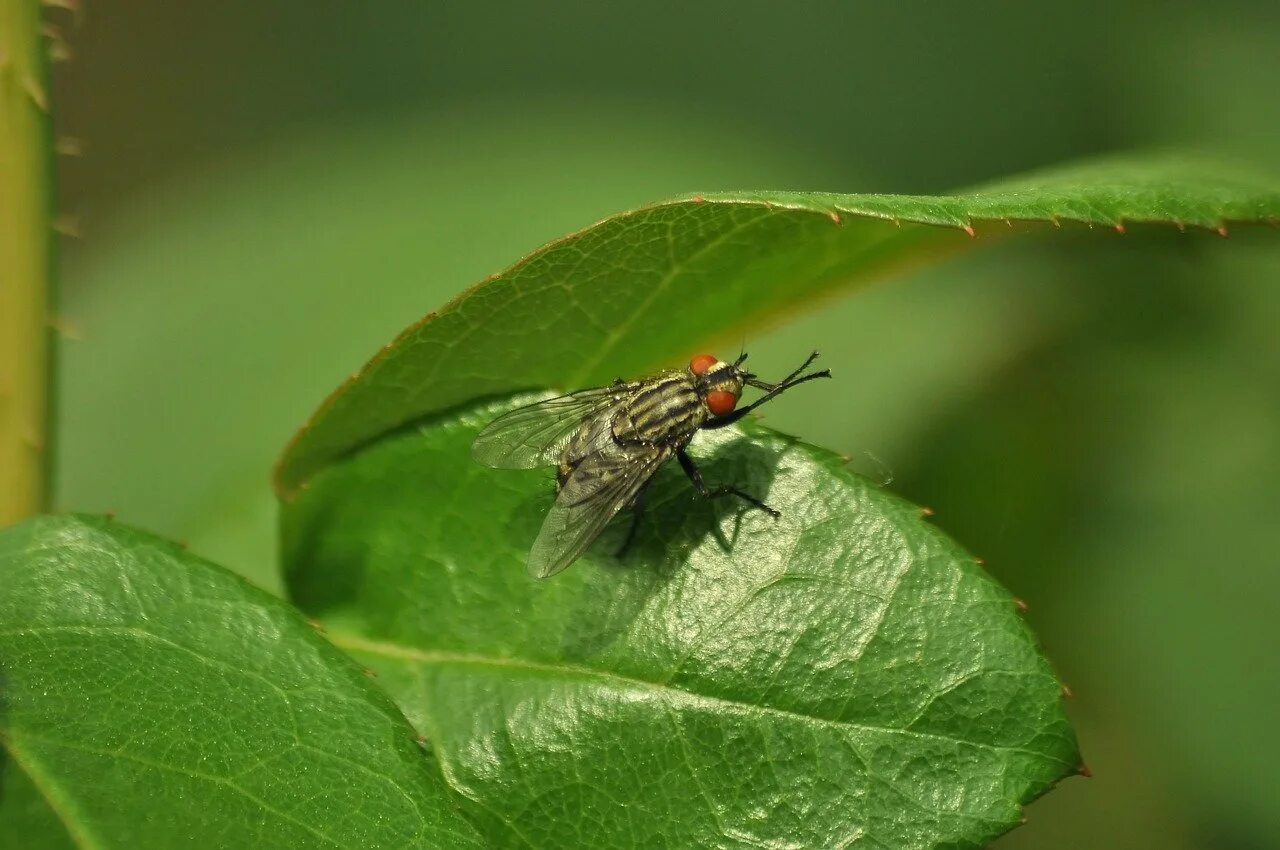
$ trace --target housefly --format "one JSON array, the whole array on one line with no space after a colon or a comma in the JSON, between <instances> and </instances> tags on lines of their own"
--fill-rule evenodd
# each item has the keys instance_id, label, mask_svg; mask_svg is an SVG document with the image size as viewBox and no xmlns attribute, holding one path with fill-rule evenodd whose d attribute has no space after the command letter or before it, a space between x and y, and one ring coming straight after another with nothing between
<instances>
[{"instance_id":1,"label":"housefly","mask_svg":"<svg viewBox=\"0 0 1280 850\"><path fill-rule=\"evenodd\" d=\"M778 383L768 383L742 368L746 353L730 364L706 353L693 357L687 367L553 398L515 409L497 418L481 431L472 446L473 459L489 467L512 469L557 465L557 496L532 547L527 566L532 576L542 579L560 572L580 557L618 512L629 507L636 513L622 551L632 542L640 518L645 492L657 470L674 456L699 493L706 499L732 495L777 518L778 511L734 485L708 486L685 448L699 430L726 427L789 388L810 380L831 377L828 370L804 372L819 354L813 352L800 367ZM745 386L764 390L764 394L749 405L737 407Z\"/></svg>"}]
</instances>

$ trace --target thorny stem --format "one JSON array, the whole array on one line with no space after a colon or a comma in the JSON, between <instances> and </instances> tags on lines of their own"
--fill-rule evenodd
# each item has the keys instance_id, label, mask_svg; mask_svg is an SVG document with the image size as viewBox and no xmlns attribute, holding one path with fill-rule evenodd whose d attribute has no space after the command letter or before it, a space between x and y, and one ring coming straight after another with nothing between
<instances>
[{"instance_id":1,"label":"thorny stem","mask_svg":"<svg viewBox=\"0 0 1280 850\"><path fill-rule=\"evenodd\" d=\"M52 127L48 109L47 68L40 0L0 0L0 528L42 510L48 497L51 358L50 304L52 297L54 235L52 224Z\"/></svg>"}]
</instances>

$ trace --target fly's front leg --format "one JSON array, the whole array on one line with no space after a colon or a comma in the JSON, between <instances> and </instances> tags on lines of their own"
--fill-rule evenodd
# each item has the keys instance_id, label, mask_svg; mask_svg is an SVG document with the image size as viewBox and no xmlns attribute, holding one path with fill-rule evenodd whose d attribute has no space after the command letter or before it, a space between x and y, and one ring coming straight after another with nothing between
<instances>
[{"instance_id":1,"label":"fly's front leg","mask_svg":"<svg viewBox=\"0 0 1280 850\"><path fill-rule=\"evenodd\" d=\"M780 512L748 493L735 486L729 485L724 485L714 488L708 488L698 468L684 449L680 449L676 454L682 468L700 495L705 498L712 499L730 495L737 496L753 506L768 513L775 518L780 517Z\"/></svg>"}]
</instances>

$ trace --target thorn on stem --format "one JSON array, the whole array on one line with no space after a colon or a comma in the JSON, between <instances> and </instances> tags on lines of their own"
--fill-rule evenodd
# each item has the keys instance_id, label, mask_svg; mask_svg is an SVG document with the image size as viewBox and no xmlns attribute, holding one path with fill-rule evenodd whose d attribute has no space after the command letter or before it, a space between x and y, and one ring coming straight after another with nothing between
<instances>
[{"instance_id":1,"label":"thorn on stem","mask_svg":"<svg viewBox=\"0 0 1280 850\"><path fill-rule=\"evenodd\" d=\"M934 516L935 512L931 507L925 506L921 506L920 511L922 517L930 517Z\"/></svg>"},{"instance_id":2,"label":"thorn on stem","mask_svg":"<svg viewBox=\"0 0 1280 850\"><path fill-rule=\"evenodd\" d=\"M1122 223L1118 223L1113 226L1115 230L1118 234L1125 235L1126 231L1125 225Z\"/></svg>"},{"instance_id":3,"label":"thorn on stem","mask_svg":"<svg viewBox=\"0 0 1280 850\"><path fill-rule=\"evenodd\" d=\"M33 77L25 74L21 76L21 84L23 89L34 104L42 111L48 111L48 102L46 93L37 80Z\"/></svg>"},{"instance_id":4,"label":"thorn on stem","mask_svg":"<svg viewBox=\"0 0 1280 850\"><path fill-rule=\"evenodd\" d=\"M66 317L56 315L49 318L48 323L49 327L63 339L73 341L78 341L83 339L83 335L78 325L72 320Z\"/></svg>"},{"instance_id":5,"label":"thorn on stem","mask_svg":"<svg viewBox=\"0 0 1280 850\"><path fill-rule=\"evenodd\" d=\"M1093 775L1091 770L1082 762L1078 769L1078 774L1086 778L1091 778Z\"/></svg>"},{"instance_id":6,"label":"thorn on stem","mask_svg":"<svg viewBox=\"0 0 1280 850\"><path fill-rule=\"evenodd\" d=\"M962 228L970 238L976 238L976 231L972 224L973 223L966 223Z\"/></svg>"},{"instance_id":7,"label":"thorn on stem","mask_svg":"<svg viewBox=\"0 0 1280 850\"><path fill-rule=\"evenodd\" d=\"M83 143L80 139L69 136L62 136L57 139L55 143L55 151L58 155L74 157L79 157L84 155L84 147Z\"/></svg>"},{"instance_id":8,"label":"thorn on stem","mask_svg":"<svg viewBox=\"0 0 1280 850\"><path fill-rule=\"evenodd\" d=\"M840 215L838 211L832 210L828 215L831 220L837 225L842 224L842 220Z\"/></svg>"},{"instance_id":9,"label":"thorn on stem","mask_svg":"<svg viewBox=\"0 0 1280 850\"><path fill-rule=\"evenodd\" d=\"M47 8L68 10L73 13L74 19L78 25L82 8L80 0L41 0L42 4Z\"/></svg>"},{"instance_id":10,"label":"thorn on stem","mask_svg":"<svg viewBox=\"0 0 1280 850\"><path fill-rule=\"evenodd\" d=\"M1073 689L1068 685L1064 681L1061 685L1062 694L1065 699L1073 699L1075 695Z\"/></svg>"},{"instance_id":11,"label":"thorn on stem","mask_svg":"<svg viewBox=\"0 0 1280 850\"><path fill-rule=\"evenodd\" d=\"M55 218L52 224L52 227L55 233L68 238L79 239L83 238L78 217L73 215L62 215Z\"/></svg>"},{"instance_id":12,"label":"thorn on stem","mask_svg":"<svg viewBox=\"0 0 1280 850\"><path fill-rule=\"evenodd\" d=\"M1014 604L1020 611L1024 613L1028 611L1029 607L1027 603L1022 598L1018 597L1014 597Z\"/></svg>"},{"instance_id":13,"label":"thorn on stem","mask_svg":"<svg viewBox=\"0 0 1280 850\"><path fill-rule=\"evenodd\" d=\"M1227 226L1224 224L1220 224L1216 229L1217 233L1220 237L1227 238L1229 234Z\"/></svg>"}]
</instances>

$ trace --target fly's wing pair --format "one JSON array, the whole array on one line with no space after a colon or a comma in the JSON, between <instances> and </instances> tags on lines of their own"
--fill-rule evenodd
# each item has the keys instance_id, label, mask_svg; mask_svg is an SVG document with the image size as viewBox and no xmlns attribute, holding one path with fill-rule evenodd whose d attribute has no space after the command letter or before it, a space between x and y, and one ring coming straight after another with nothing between
<instances>
[{"instance_id":1,"label":"fly's wing pair","mask_svg":"<svg viewBox=\"0 0 1280 850\"><path fill-rule=\"evenodd\" d=\"M601 387L552 398L517 408L497 418L483 429L472 444L473 459L486 466L504 469L525 469L559 464L565 446L584 421L602 414L610 407L619 403L615 387Z\"/></svg>"},{"instance_id":2,"label":"fly's wing pair","mask_svg":"<svg viewBox=\"0 0 1280 850\"><path fill-rule=\"evenodd\" d=\"M596 452L582 459L565 482L547 516L531 549L527 565L529 573L536 578L546 578L566 568L582 555L617 513L632 503L662 464L672 456L669 449L648 445Z\"/></svg>"},{"instance_id":3,"label":"fly's wing pair","mask_svg":"<svg viewBox=\"0 0 1280 850\"><path fill-rule=\"evenodd\" d=\"M669 458L670 452L654 447L640 446L628 448L614 445L583 457L565 481L533 545L528 561L528 570L533 577L544 578L558 573L578 558L602 532L611 518L632 502L661 464ZM471 447L474 460L495 468L530 468L559 464L566 445L586 420L607 415L620 404L618 387L604 387L562 396L515 409L494 420L478 436Z\"/></svg>"}]
</instances>

